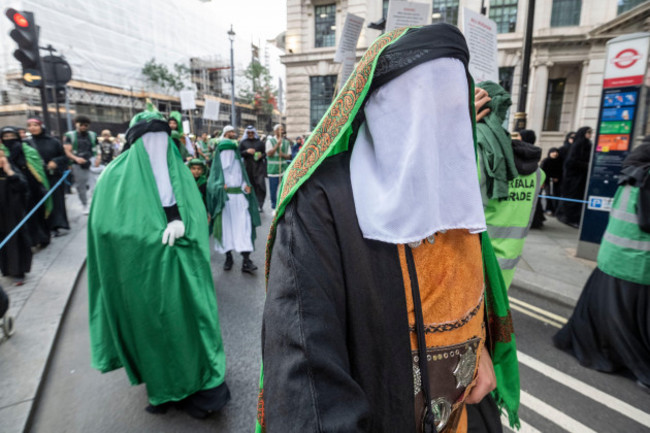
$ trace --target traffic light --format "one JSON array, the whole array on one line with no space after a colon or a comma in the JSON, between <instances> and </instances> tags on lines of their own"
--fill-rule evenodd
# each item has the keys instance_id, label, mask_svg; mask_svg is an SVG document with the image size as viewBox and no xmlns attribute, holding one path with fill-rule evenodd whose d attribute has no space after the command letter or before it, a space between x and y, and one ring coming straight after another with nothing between
<instances>
[{"instance_id":1,"label":"traffic light","mask_svg":"<svg viewBox=\"0 0 650 433\"><path fill-rule=\"evenodd\" d=\"M9 34L12 39L18 44L18 49L14 51L14 57L21 63L23 70L30 69L39 69L39 32L38 28L35 24L34 15L30 12L20 12L12 8L8 8L5 13L7 17L11 20L14 25L14 29Z\"/></svg>"}]
</instances>

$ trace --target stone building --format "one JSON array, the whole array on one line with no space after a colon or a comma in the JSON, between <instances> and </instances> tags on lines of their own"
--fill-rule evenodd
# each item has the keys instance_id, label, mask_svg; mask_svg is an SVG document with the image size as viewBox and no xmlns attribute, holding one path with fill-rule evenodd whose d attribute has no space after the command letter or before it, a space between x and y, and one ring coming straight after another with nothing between
<instances>
[{"instance_id":1,"label":"stone building","mask_svg":"<svg viewBox=\"0 0 650 433\"><path fill-rule=\"evenodd\" d=\"M650 0L545 0L536 2L527 104L528 127L537 133L539 144L546 148L561 144L565 133L586 125L596 127L605 61L605 45L608 40L623 34L650 30ZM366 27L368 23L376 21L386 15L388 0L287 0L287 19L286 52L282 59L286 67L287 84L286 103L287 128L289 135L305 133L313 129L329 106L336 88L341 65L332 61L340 37L346 13L351 13L365 18L364 28L359 39L357 54L357 60L381 32ZM512 127L514 123L513 115L519 95L523 41L526 23L528 1L508 0L484 0L488 16L498 24L498 57L500 83L512 93L513 101L509 123ZM481 0L433 0L433 21L443 21L457 25L463 6L478 12L481 8Z\"/></svg>"}]
</instances>

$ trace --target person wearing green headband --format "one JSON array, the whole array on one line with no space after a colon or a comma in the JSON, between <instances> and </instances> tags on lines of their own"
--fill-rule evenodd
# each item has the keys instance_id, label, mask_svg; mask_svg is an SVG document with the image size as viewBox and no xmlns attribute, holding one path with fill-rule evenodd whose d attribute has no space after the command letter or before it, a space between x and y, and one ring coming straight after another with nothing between
<instances>
[{"instance_id":1,"label":"person wearing green headband","mask_svg":"<svg viewBox=\"0 0 650 433\"><path fill-rule=\"evenodd\" d=\"M163 116L148 105L148 110L134 117L126 134L127 142L121 155L106 167L97 185L88 220L87 259L92 366L104 373L124 367L131 384L145 384L150 405L146 409L152 413L164 413L170 406L174 406L197 418L203 418L221 409L231 398L225 379L225 355L220 329L216 297L210 264L207 214L195 181L170 137L171 131Z\"/></svg>"},{"instance_id":2,"label":"person wearing green headband","mask_svg":"<svg viewBox=\"0 0 650 433\"><path fill-rule=\"evenodd\" d=\"M207 168L206 163L202 159L194 158L188 162L188 166L195 180L201 194L203 200L207 207L207 200L206 196L207 186Z\"/></svg>"}]
</instances>

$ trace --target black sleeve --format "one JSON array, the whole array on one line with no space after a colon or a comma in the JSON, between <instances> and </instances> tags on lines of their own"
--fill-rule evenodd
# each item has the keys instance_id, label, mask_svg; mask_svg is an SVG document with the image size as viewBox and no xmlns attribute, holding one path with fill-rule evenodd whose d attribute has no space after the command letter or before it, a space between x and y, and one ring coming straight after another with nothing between
<instances>
[{"instance_id":1,"label":"black sleeve","mask_svg":"<svg viewBox=\"0 0 650 433\"><path fill-rule=\"evenodd\" d=\"M179 212L178 207L175 203L174 205L167 207L163 207L164 210L167 218L168 223L169 223L175 220L181 220L181 217Z\"/></svg>"},{"instance_id":2,"label":"black sleeve","mask_svg":"<svg viewBox=\"0 0 650 433\"><path fill-rule=\"evenodd\" d=\"M66 170L68 166L69 160L64 150L63 146L57 138L53 138L53 143L56 149L57 156L51 159L57 164L59 172L62 172Z\"/></svg>"},{"instance_id":3,"label":"black sleeve","mask_svg":"<svg viewBox=\"0 0 650 433\"><path fill-rule=\"evenodd\" d=\"M645 232L650 233L650 175L646 175L641 186L639 190L639 197L637 205L637 214L639 222L639 228Z\"/></svg>"},{"instance_id":4,"label":"black sleeve","mask_svg":"<svg viewBox=\"0 0 650 433\"><path fill-rule=\"evenodd\" d=\"M323 192L310 191L308 187L302 189L288 206L284 217L279 223L272 255L267 295L263 318L262 342L264 369L264 401L266 428L267 433L318 432L367 432L370 428L370 409L367 396L351 375L346 338L346 290L340 253L331 211Z\"/></svg>"},{"instance_id":5,"label":"black sleeve","mask_svg":"<svg viewBox=\"0 0 650 433\"><path fill-rule=\"evenodd\" d=\"M69 136L68 135L64 135L63 140L63 144L67 144L71 145L73 144Z\"/></svg>"},{"instance_id":6,"label":"black sleeve","mask_svg":"<svg viewBox=\"0 0 650 433\"><path fill-rule=\"evenodd\" d=\"M15 174L12 176L8 176L7 179L9 187L13 193L20 194L27 194L29 190L28 182L24 175L18 170L13 167L12 168Z\"/></svg>"},{"instance_id":7,"label":"black sleeve","mask_svg":"<svg viewBox=\"0 0 650 433\"><path fill-rule=\"evenodd\" d=\"M247 153L247 148L245 145L243 139L241 142L240 140L239 146L240 156L243 158L247 158L251 157L251 155Z\"/></svg>"}]
</instances>

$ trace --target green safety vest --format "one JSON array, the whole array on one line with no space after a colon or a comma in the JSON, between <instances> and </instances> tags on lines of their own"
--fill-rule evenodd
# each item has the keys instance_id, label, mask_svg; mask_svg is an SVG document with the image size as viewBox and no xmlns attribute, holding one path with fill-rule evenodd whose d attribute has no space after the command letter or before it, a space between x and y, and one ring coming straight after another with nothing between
<instances>
[{"instance_id":1,"label":"green safety vest","mask_svg":"<svg viewBox=\"0 0 650 433\"><path fill-rule=\"evenodd\" d=\"M504 199L490 199L485 207L485 215L489 235L502 272L506 288L510 286L523 249L525 240L533 220L535 206L538 200L540 188L545 179L545 173L538 168L535 173L524 176L519 176L509 182L508 197Z\"/></svg>"},{"instance_id":2,"label":"green safety vest","mask_svg":"<svg viewBox=\"0 0 650 433\"><path fill-rule=\"evenodd\" d=\"M621 185L615 195L606 230L602 240L597 260L598 267L605 273L617 278L639 284L650 285L650 233L644 232L639 228L636 210L639 194L639 188L631 185Z\"/></svg>"},{"instance_id":3,"label":"green safety vest","mask_svg":"<svg viewBox=\"0 0 650 433\"><path fill-rule=\"evenodd\" d=\"M65 133L64 135L69 138L72 143L73 148L73 152L76 152L78 146L77 133L76 129ZM92 151L94 157L96 154L97 139L97 134L92 131L87 131L92 145Z\"/></svg>"},{"instance_id":4,"label":"green safety vest","mask_svg":"<svg viewBox=\"0 0 650 433\"><path fill-rule=\"evenodd\" d=\"M276 152L273 156L267 156L267 175L282 175L286 167L288 167L288 160L279 157L279 151L285 154L290 154L290 149L289 142L287 139L283 139L282 143ZM267 140L271 141L271 142L274 147L277 143L277 139L275 137L271 137Z\"/></svg>"}]
</instances>

